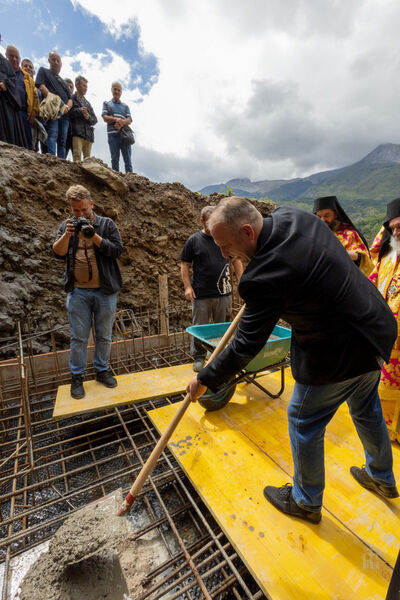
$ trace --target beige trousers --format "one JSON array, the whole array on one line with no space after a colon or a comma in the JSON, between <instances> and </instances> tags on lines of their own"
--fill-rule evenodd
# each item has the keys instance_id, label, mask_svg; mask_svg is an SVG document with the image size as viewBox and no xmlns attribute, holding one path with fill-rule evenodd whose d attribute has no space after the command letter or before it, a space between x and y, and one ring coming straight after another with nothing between
<instances>
[{"instance_id":1,"label":"beige trousers","mask_svg":"<svg viewBox=\"0 0 400 600\"><path fill-rule=\"evenodd\" d=\"M77 136L73 136L72 141L73 162L79 162L82 160L81 156L83 153L83 158L90 157L92 142L85 139Z\"/></svg>"}]
</instances>

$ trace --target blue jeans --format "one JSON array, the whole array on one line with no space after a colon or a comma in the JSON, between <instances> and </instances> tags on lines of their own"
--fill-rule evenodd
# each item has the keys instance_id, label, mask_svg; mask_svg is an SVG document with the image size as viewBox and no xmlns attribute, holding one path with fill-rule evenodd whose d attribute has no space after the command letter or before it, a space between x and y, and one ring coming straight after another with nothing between
<instances>
[{"instance_id":1,"label":"blue jeans","mask_svg":"<svg viewBox=\"0 0 400 600\"><path fill-rule=\"evenodd\" d=\"M131 153L131 145L123 144L119 133L108 135L108 142L110 150L111 157L112 169L118 172L119 171L119 167L120 151L122 154L125 166L125 172L132 172Z\"/></svg>"},{"instance_id":2,"label":"blue jeans","mask_svg":"<svg viewBox=\"0 0 400 600\"><path fill-rule=\"evenodd\" d=\"M324 453L324 437L326 427L341 404L346 400L352 419L364 448L366 465L366 469L369 475L382 483L389 484L395 483L392 467L393 463L391 444L377 389L380 377L380 371L374 371L334 384L311 386L296 383L288 409L289 431L294 467L293 497L297 504L310 511L319 511L322 504L323 491L325 486Z\"/></svg>"},{"instance_id":3,"label":"blue jeans","mask_svg":"<svg viewBox=\"0 0 400 600\"><path fill-rule=\"evenodd\" d=\"M84 375L86 367L88 339L92 322L92 313L94 317L95 343L95 349L93 365L96 372L108 370L108 364L110 356L112 335L112 329L115 317L118 294L106 295L99 289L75 288L72 292L68 293L66 303L71 333L71 340L69 365L71 374L77 374Z\"/></svg>"},{"instance_id":4,"label":"blue jeans","mask_svg":"<svg viewBox=\"0 0 400 600\"><path fill-rule=\"evenodd\" d=\"M21 116L21 120L24 128L24 131L27 143L27 149L31 150L33 149L32 144L32 127L30 123L29 122L27 112L26 110L20 110L19 112Z\"/></svg>"},{"instance_id":5,"label":"blue jeans","mask_svg":"<svg viewBox=\"0 0 400 600\"><path fill-rule=\"evenodd\" d=\"M49 120L46 125L46 129L48 134L47 145L48 153L55 156L56 154L56 148L57 150L57 156L60 158L66 158L66 143L69 125L69 119L65 117L60 118L55 120Z\"/></svg>"}]
</instances>

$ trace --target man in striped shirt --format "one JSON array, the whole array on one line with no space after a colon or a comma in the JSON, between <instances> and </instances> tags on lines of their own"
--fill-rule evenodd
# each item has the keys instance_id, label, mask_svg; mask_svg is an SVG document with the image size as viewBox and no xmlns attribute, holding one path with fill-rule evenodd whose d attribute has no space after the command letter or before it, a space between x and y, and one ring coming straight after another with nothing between
<instances>
[{"instance_id":1,"label":"man in striped shirt","mask_svg":"<svg viewBox=\"0 0 400 600\"><path fill-rule=\"evenodd\" d=\"M126 172L132 172L131 151L131 146L127 144L122 143L122 139L119 132L123 126L128 125L132 122L131 114L128 105L121 102L120 100L122 93L122 85L118 82L113 82L111 88L113 98L109 101L104 101L103 105L102 116L107 125L108 142L111 156L112 169L119 172L119 164L120 152L122 152Z\"/></svg>"}]
</instances>

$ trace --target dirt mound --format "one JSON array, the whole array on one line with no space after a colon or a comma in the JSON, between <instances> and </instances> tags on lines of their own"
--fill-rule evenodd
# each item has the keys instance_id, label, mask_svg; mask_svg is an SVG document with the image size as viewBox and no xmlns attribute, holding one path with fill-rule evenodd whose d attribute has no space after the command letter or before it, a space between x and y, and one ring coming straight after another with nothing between
<instances>
[{"instance_id":1,"label":"dirt mound","mask_svg":"<svg viewBox=\"0 0 400 600\"><path fill-rule=\"evenodd\" d=\"M60 224L70 213L65 198L66 191L70 185L79 183L89 189L94 200L94 209L97 214L112 217L119 228L125 249L120 261L124 285L119 297L119 308L134 308L140 305L153 305L158 295L158 274L169 274L169 304L183 302L183 291L179 273L179 255L186 238L199 227L199 212L205 204L218 202L218 194L210 198L190 191L179 183L156 183L136 174L117 175L106 167L93 173L84 165L77 164L48 155L42 155L0 142L0 344L15 334L16 320L29 318L41 330L46 330L50 323L65 323L67 319L63 286L63 263L52 258L50 248ZM257 202L263 214L268 214L270 206Z\"/></svg>"}]
</instances>

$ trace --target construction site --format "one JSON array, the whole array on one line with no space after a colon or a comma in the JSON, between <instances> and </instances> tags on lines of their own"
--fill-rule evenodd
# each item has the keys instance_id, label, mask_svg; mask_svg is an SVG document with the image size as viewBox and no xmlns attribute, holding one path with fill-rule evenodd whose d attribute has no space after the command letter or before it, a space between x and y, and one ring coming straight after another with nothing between
<instances>
[{"instance_id":1,"label":"construction site","mask_svg":"<svg viewBox=\"0 0 400 600\"><path fill-rule=\"evenodd\" d=\"M186 385L193 375L190 342L191 307L185 300L179 275L179 252L188 236L198 229L201 207L216 200L189 191L180 184L156 184L135 174L117 175L95 160L81 165L24 151L1 143L0 184L0 429L0 533L1 600L52 599L172 599L379 600L386 598L400 546L400 500L384 500L355 484L348 469L363 460L363 451L346 406L341 407L326 431L326 486L321 524L316 526L282 514L264 500L263 487L291 482L293 471L286 412L293 385L286 341L273 360L242 375L228 404L220 410L207 411L197 402L189 406L126 517L116 517L117 509L184 400ZM69 215L64 193L71 183L79 183L91 190L96 214L111 216L117 224L126 249L120 262L124 286L120 296L114 327L110 366L119 386L109 391L94 381L93 338L89 341L85 399L73 400L69 394L69 332L62 281L63 266L53 259L49 250L61 221ZM393 443L394 473L400 481L400 447ZM233 289L233 317L240 311L241 299ZM273 206L257 204L267 215Z\"/></svg>"}]
</instances>

